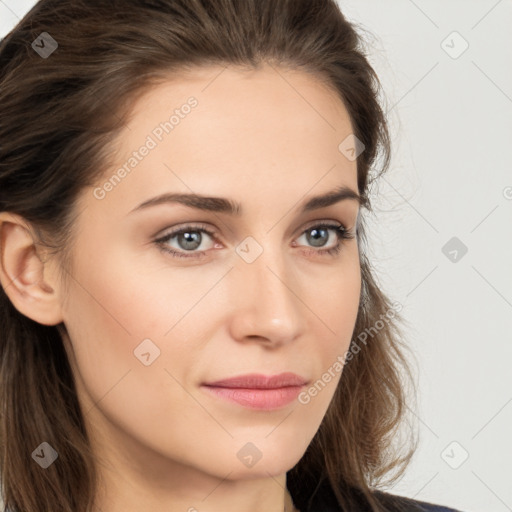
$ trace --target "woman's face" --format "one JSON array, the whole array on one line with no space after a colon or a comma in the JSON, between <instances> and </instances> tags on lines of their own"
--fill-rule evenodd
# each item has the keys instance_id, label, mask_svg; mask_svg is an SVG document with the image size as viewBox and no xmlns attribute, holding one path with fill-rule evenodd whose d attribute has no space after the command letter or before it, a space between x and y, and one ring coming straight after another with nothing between
<instances>
[{"instance_id":1,"label":"woman's face","mask_svg":"<svg viewBox=\"0 0 512 512\"><path fill-rule=\"evenodd\" d=\"M204 473L218 478L245 479L282 475L299 461L320 425L341 375L339 360L348 348L357 316L361 276L356 239L338 239L336 227L343 225L354 235L360 203L354 198L305 205L314 197L334 193L342 186L357 192L356 162L338 148L352 131L348 115L340 99L309 75L267 67L252 72L207 67L153 88L136 103L131 119L119 138L116 166L108 170L101 181L81 195L69 293L62 301L62 316L69 338L67 346L89 432L100 457L118 471L134 472L154 482L172 472L179 482ZM307 383L293 390L216 392L204 384L247 374L270 376L289 371ZM140 205L165 194L195 194L204 198ZM227 205L239 204L236 213L228 211ZM316 393L307 391L317 382Z\"/></svg>"}]
</instances>

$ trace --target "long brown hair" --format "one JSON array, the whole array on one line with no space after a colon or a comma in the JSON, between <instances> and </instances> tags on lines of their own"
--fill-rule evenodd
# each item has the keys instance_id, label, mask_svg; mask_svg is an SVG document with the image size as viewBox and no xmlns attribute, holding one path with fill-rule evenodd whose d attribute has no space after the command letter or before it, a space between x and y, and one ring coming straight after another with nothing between
<instances>
[{"instance_id":1,"label":"long brown hair","mask_svg":"<svg viewBox=\"0 0 512 512\"><path fill-rule=\"evenodd\" d=\"M363 39L353 23L347 21L334 0L41 0L0 43L0 210L20 215L33 227L40 244L58 257L63 269L69 268L77 198L85 186L93 186L111 164L109 150L130 114L130 105L153 84L181 71L212 64L256 69L262 62L312 73L336 91L350 114L354 134L365 146L357 160L358 188L368 212L372 212L369 187L390 165L390 136L380 101L381 85L367 58ZM287 474L287 484L298 507L305 512L320 481L331 483L339 503L348 509L361 495L373 511L387 510L375 490L401 476L416 446L403 450L394 443L405 418L407 383L413 383L398 321L405 321L377 283L368 260L364 221L357 232L362 274L362 292L354 334L338 388L319 429L303 457ZM20 314L0 286L0 471L5 506L13 512L85 512L92 506L97 486L95 463L77 399L75 385L58 326L41 325ZM59 460L44 472L32 461L31 452L44 441L59 448Z\"/></svg>"}]
</instances>

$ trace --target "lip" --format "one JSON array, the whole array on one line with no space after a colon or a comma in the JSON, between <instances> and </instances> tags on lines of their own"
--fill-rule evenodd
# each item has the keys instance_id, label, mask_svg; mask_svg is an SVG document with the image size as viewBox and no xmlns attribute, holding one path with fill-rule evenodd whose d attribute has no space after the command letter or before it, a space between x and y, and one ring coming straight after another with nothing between
<instances>
[{"instance_id":1,"label":"lip","mask_svg":"<svg viewBox=\"0 0 512 512\"><path fill-rule=\"evenodd\" d=\"M248 374L202 384L203 388L217 397L236 403L247 408L265 410L279 409L287 405L293 401L307 383L305 379L296 374L290 372L286 372L277 375L269 376L258 374Z\"/></svg>"},{"instance_id":2,"label":"lip","mask_svg":"<svg viewBox=\"0 0 512 512\"><path fill-rule=\"evenodd\" d=\"M292 386L304 386L307 382L305 379L294 373L288 372L283 373L271 376L267 376L260 374L249 374L237 376L230 378L216 381L209 383L205 383L206 386L230 388L264 389L273 389Z\"/></svg>"}]
</instances>

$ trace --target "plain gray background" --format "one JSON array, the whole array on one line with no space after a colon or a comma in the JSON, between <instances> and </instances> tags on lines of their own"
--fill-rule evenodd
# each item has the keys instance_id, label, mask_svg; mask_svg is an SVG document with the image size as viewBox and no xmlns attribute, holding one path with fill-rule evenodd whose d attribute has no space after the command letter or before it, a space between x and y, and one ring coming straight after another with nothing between
<instances>
[{"instance_id":1,"label":"plain gray background","mask_svg":"<svg viewBox=\"0 0 512 512\"><path fill-rule=\"evenodd\" d=\"M512 140L512 0L338 0L346 17L371 33L366 35L370 60L381 79L393 138L393 161L390 169L375 190L378 205L369 223L373 263L387 295L403 304L402 312L411 326L406 338L417 359L418 404L410 409L419 429L420 446L405 476L391 492L451 506L466 512L512 512L512 370L512 170L509 156ZM4 36L36 2L25 0L0 0L0 37Z\"/></svg>"}]
</instances>

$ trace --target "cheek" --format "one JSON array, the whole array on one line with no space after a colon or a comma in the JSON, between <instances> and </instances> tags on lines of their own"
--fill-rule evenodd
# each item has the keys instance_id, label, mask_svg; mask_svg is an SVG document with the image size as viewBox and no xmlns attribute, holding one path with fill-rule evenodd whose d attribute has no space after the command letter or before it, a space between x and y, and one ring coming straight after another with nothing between
<instances>
[{"instance_id":1,"label":"cheek","mask_svg":"<svg viewBox=\"0 0 512 512\"><path fill-rule=\"evenodd\" d=\"M346 356L353 335L358 312L361 289L361 279L360 266L358 256L346 260L344 265L331 275L329 279L324 280L325 286L317 289L316 294L309 294L311 308L317 316L313 321L316 326L316 332L312 337L315 343L312 356L318 358L320 365L311 386L299 398L299 403L315 408L315 416L325 413L342 374Z\"/></svg>"},{"instance_id":2,"label":"cheek","mask_svg":"<svg viewBox=\"0 0 512 512\"><path fill-rule=\"evenodd\" d=\"M154 390L169 384L169 376L164 370L170 358L175 368L186 367L190 353L190 344L186 352L184 342L173 346L172 359L165 348L180 329L179 319L185 315L189 300L179 292L180 300L171 300L170 288L162 282L161 275L138 272L136 265L112 251L102 251L109 256L100 258L84 251L76 264L64 321L72 343L70 360L75 360L74 370L80 377L93 403L99 400L116 386L123 389L134 399L142 392L139 388L128 389L127 381L150 382ZM166 336L175 324L175 328Z\"/></svg>"},{"instance_id":3,"label":"cheek","mask_svg":"<svg viewBox=\"0 0 512 512\"><path fill-rule=\"evenodd\" d=\"M86 421L107 437L116 431L102 427L105 420L153 447L155 451L176 451L175 436L185 446L191 423L188 417L193 413L199 416L196 405L180 384L186 380L187 369L193 366L196 355L185 330L192 328L185 315L193 303L194 292L188 291L190 297L179 294L180 300L174 298L161 278L152 282L151 276L134 272L130 265L122 266L117 258L106 259L102 263L89 261L88 268L96 268L95 272L77 268L76 281L69 291L71 295L65 323L71 342L70 360L76 380L78 394ZM207 419L200 417L201 421L194 421L198 425L204 425ZM179 421L176 420L176 411L180 411ZM175 434L169 438L170 430Z\"/></svg>"},{"instance_id":4,"label":"cheek","mask_svg":"<svg viewBox=\"0 0 512 512\"><path fill-rule=\"evenodd\" d=\"M353 333L358 312L361 289L361 274L358 256L350 257L343 261L341 265L328 275L323 277L322 281L323 285L312 286L312 282L308 280L308 285L304 293L314 317L317 333L322 329L326 336L318 336L317 340L321 340L322 354L324 364L330 364L340 353L348 348Z\"/></svg>"}]
</instances>

